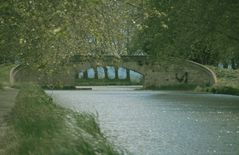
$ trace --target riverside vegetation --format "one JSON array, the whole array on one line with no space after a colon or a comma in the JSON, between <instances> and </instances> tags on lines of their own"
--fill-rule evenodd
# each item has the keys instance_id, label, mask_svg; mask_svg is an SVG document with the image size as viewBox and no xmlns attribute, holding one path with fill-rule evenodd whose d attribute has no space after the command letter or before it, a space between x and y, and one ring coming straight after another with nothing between
<instances>
[{"instance_id":1,"label":"riverside vegetation","mask_svg":"<svg viewBox=\"0 0 239 155\"><path fill-rule=\"evenodd\" d=\"M224 69L211 66L207 66L210 68L214 71L218 79L218 82L214 85L210 87L198 87L194 90L199 91L212 93L219 94L226 94L235 95L239 95L239 69L235 70L229 69Z\"/></svg>"},{"instance_id":2,"label":"riverside vegetation","mask_svg":"<svg viewBox=\"0 0 239 155\"><path fill-rule=\"evenodd\" d=\"M87 155L85 154L94 155L117 155L123 153L113 145L105 138L100 129L95 116L91 114L74 112L59 106L54 103L52 98L46 95L44 91L40 87L31 85L25 85L20 90L17 96L15 105L7 121L8 126L5 132L4 142L0 148L3 154L43 155L54 155L58 154L65 155Z\"/></svg>"}]
</instances>

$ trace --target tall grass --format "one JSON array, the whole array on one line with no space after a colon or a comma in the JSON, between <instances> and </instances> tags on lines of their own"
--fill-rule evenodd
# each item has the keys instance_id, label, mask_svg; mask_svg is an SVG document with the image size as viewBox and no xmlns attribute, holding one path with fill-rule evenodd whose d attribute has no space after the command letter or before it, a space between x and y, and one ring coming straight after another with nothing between
<instances>
[{"instance_id":1,"label":"tall grass","mask_svg":"<svg viewBox=\"0 0 239 155\"><path fill-rule=\"evenodd\" d=\"M107 140L102 133L94 115L90 114L74 112L68 109L65 109L54 104L52 98L46 95L45 92L36 86L26 86L21 89L16 99L16 104L12 111L11 117L8 122L9 128L6 135L4 144L0 148L4 154L19 155L118 155L123 153Z\"/></svg>"}]
</instances>

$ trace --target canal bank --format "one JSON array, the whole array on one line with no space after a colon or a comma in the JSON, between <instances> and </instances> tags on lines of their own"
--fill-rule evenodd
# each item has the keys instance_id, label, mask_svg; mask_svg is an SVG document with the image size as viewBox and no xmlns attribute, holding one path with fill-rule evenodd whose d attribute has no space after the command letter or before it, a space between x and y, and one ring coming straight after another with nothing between
<instances>
[{"instance_id":1,"label":"canal bank","mask_svg":"<svg viewBox=\"0 0 239 155\"><path fill-rule=\"evenodd\" d=\"M122 154L119 148L116 147L106 139L100 129L95 115L87 113L81 113L64 108L54 103L51 97L47 96L43 90L36 86L29 86L29 85L21 88L16 98L16 102L12 109L11 113L7 122L7 128L1 138L5 140L0 145L0 154L7 155L9 154L16 155L22 154L27 155L54 155L61 154L80 155L78 154L87 155L117 155Z\"/></svg>"}]
</instances>

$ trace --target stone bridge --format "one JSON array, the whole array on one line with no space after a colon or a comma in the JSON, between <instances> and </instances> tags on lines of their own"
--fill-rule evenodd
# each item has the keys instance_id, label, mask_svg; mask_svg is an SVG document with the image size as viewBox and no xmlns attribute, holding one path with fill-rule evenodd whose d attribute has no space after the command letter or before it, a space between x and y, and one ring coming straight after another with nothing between
<instances>
[{"instance_id":1,"label":"stone bridge","mask_svg":"<svg viewBox=\"0 0 239 155\"><path fill-rule=\"evenodd\" d=\"M119 58L112 56L95 57L93 56L80 56L78 55L71 58L70 63L61 67L57 70L50 74L44 74L31 69L20 65L12 69L10 76L10 81L13 86L17 83L28 82L35 82L41 85L55 84L59 84L62 86L74 86L75 84L76 78L80 71L84 71L90 68L110 66L117 67L115 68L121 67L137 72L143 75L144 79L143 81L143 85L145 88L150 87L158 87L171 85L184 84L206 86L214 85L217 81L215 74L207 67L197 63L191 61L183 60L168 60L164 61L154 60L146 56L122 56Z\"/></svg>"}]
</instances>

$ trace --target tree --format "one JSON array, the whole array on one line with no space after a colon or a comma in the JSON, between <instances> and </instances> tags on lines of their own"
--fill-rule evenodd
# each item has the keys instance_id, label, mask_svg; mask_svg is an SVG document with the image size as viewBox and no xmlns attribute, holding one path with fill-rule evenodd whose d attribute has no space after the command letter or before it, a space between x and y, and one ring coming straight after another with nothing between
<instances>
[{"instance_id":1,"label":"tree","mask_svg":"<svg viewBox=\"0 0 239 155\"><path fill-rule=\"evenodd\" d=\"M129 39L129 26L130 17L128 14L128 5L123 1L99 0L60 0L56 2L49 0L36 1L32 0L10 0L1 4L1 6L7 14L3 14L3 18L8 21L1 29L4 35L1 36L1 44L5 44L7 38L11 37L15 40L9 39L9 46L6 45L1 51L14 51L13 55L18 58L21 64L41 69L47 66L59 66L59 64L65 64L69 61L71 56L76 54L101 56L102 55L110 55L108 54L119 56L127 52L126 45ZM15 26L15 29L12 29L11 25ZM3 56L8 56L8 52Z\"/></svg>"},{"instance_id":2,"label":"tree","mask_svg":"<svg viewBox=\"0 0 239 155\"><path fill-rule=\"evenodd\" d=\"M141 49L145 51L150 55L158 57L171 56L195 60L201 63L210 64L218 63L220 61L230 61L231 59L238 60L238 38L239 14L238 10L239 2L235 0L224 1L222 0L202 1L192 0L182 1L174 0L170 1L164 0L145 0L147 9L143 10L150 10L148 17L144 19L142 23L140 23L141 27L134 39L134 49ZM216 62L212 59L219 60Z\"/></svg>"},{"instance_id":3,"label":"tree","mask_svg":"<svg viewBox=\"0 0 239 155\"><path fill-rule=\"evenodd\" d=\"M16 12L11 6L12 6L12 2L10 1L3 1L5 2L1 2L0 9L0 64L3 63L12 63L14 62L16 53L15 52L19 47L18 40L18 36L19 26L16 24L19 22L20 18L18 18L18 16Z\"/></svg>"}]
</instances>

